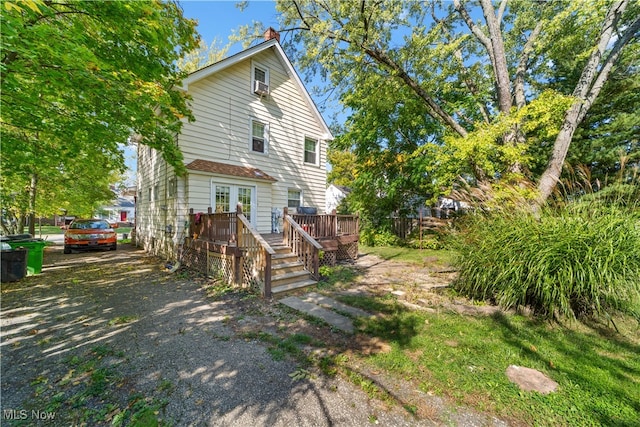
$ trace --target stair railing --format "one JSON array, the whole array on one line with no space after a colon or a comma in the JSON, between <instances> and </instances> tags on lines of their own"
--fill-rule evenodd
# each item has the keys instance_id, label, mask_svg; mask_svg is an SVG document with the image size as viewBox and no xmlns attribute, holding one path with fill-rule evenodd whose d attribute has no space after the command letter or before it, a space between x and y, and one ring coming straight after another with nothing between
<instances>
[{"instance_id":1,"label":"stair railing","mask_svg":"<svg viewBox=\"0 0 640 427\"><path fill-rule=\"evenodd\" d=\"M288 208L284 208L283 225L283 236L284 244L290 247L293 253L297 255L298 260L303 263L306 270L309 271L313 279L319 280L319 253L323 247L293 219L288 213Z\"/></svg>"},{"instance_id":2,"label":"stair railing","mask_svg":"<svg viewBox=\"0 0 640 427\"><path fill-rule=\"evenodd\" d=\"M238 247L242 254L242 264L238 269L239 281L245 284L257 284L261 290L263 297L267 298L271 298L271 275L272 257L276 253L259 233L254 229L249 221L242 212L242 205L238 204L236 218L237 216L237 231Z\"/></svg>"}]
</instances>

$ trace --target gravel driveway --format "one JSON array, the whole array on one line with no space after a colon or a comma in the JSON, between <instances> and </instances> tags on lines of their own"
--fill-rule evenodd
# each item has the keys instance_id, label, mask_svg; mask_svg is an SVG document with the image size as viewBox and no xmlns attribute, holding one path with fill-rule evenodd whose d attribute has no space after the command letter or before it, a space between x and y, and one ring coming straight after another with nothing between
<instances>
[{"instance_id":1,"label":"gravel driveway","mask_svg":"<svg viewBox=\"0 0 640 427\"><path fill-rule=\"evenodd\" d=\"M211 282L185 272L169 273L161 260L127 245L121 245L117 251L63 254L60 246L45 249L43 274L28 277L18 282L2 284L0 325L1 377L1 425L229 426L314 426L411 425L504 426L504 422L462 407L452 407L439 397L425 395L403 380L367 370L363 365L349 367L385 390L396 401L380 401L339 376L327 377L317 367L323 355L373 352L381 343L360 334L355 336L341 333L278 304L241 291L210 296ZM429 272L364 256L357 266L358 280L351 286L355 292L391 291L408 273L421 290L441 286L445 278L433 279ZM407 404L421 408L413 416L402 407ZM316 362L304 364L310 358Z\"/></svg>"},{"instance_id":2,"label":"gravel driveway","mask_svg":"<svg viewBox=\"0 0 640 427\"><path fill-rule=\"evenodd\" d=\"M360 389L339 378L329 378L300 369L294 358L278 355L260 335L298 324L290 312L280 312L270 304L250 295L243 301L207 298L200 282L184 275L167 273L160 260L124 245L115 252L95 252L64 255L59 248L46 248L43 274L3 285L1 307L2 425L103 425L152 424L157 419L168 425L235 425L242 426L365 425L374 422L384 425L433 425L428 421L419 421L398 410L371 399Z\"/></svg>"}]
</instances>

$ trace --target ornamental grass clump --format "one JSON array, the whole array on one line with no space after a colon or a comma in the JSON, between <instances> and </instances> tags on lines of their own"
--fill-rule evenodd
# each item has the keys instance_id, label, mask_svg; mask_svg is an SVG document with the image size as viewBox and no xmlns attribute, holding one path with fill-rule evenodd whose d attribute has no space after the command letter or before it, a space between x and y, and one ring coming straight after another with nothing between
<instances>
[{"instance_id":1,"label":"ornamental grass clump","mask_svg":"<svg viewBox=\"0 0 640 427\"><path fill-rule=\"evenodd\" d=\"M637 202L630 204L592 200L574 202L562 207L544 209L536 215L526 210L469 215L459 236L458 249L460 256L457 261L460 275L453 286L460 292L474 298L493 301L506 308L530 307L536 314L546 318L560 317L571 318L600 315L608 316L615 311L631 314L640 320L640 207Z\"/></svg>"}]
</instances>

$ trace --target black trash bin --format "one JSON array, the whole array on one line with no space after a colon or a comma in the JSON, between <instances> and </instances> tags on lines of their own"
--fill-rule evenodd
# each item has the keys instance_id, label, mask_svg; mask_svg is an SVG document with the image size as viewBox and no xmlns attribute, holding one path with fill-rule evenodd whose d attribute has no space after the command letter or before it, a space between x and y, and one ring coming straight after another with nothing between
<instances>
[{"instance_id":1,"label":"black trash bin","mask_svg":"<svg viewBox=\"0 0 640 427\"><path fill-rule=\"evenodd\" d=\"M19 280L26 276L27 268L27 248L17 248L19 249L6 250L2 250L0 255L1 267L1 274L0 281L4 283L7 282L11 282Z\"/></svg>"}]
</instances>

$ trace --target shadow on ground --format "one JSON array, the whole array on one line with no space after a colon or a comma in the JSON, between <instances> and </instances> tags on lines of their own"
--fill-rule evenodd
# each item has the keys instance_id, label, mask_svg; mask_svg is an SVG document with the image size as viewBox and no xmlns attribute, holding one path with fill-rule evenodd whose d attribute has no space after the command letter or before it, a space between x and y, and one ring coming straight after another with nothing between
<instances>
[{"instance_id":1,"label":"shadow on ground","mask_svg":"<svg viewBox=\"0 0 640 427\"><path fill-rule=\"evenodd\" d=\"M249 310L258 310L259 317L249 315L235 304L224 300L213 301L206 298L201 282L166 272L160 260L146 256L142 251L123 245L115 252L94 252L64 255L60 248L47 248L44 258L43 274L3 285L1 307L2 425L33 425L35 418L48 417L47 425L125 425L150 418L176 425L363 425L375 420L384 425L433 425L429 420L418 421L401 411L394 411L369 398L360 390L338 378L292 375L301 370L293 358L275 358L265 343L240 332L250 323L268 333L282 327L276 316L259 313L270 310L268 303L258 301Z\"/></svg>"}]
</instances>

